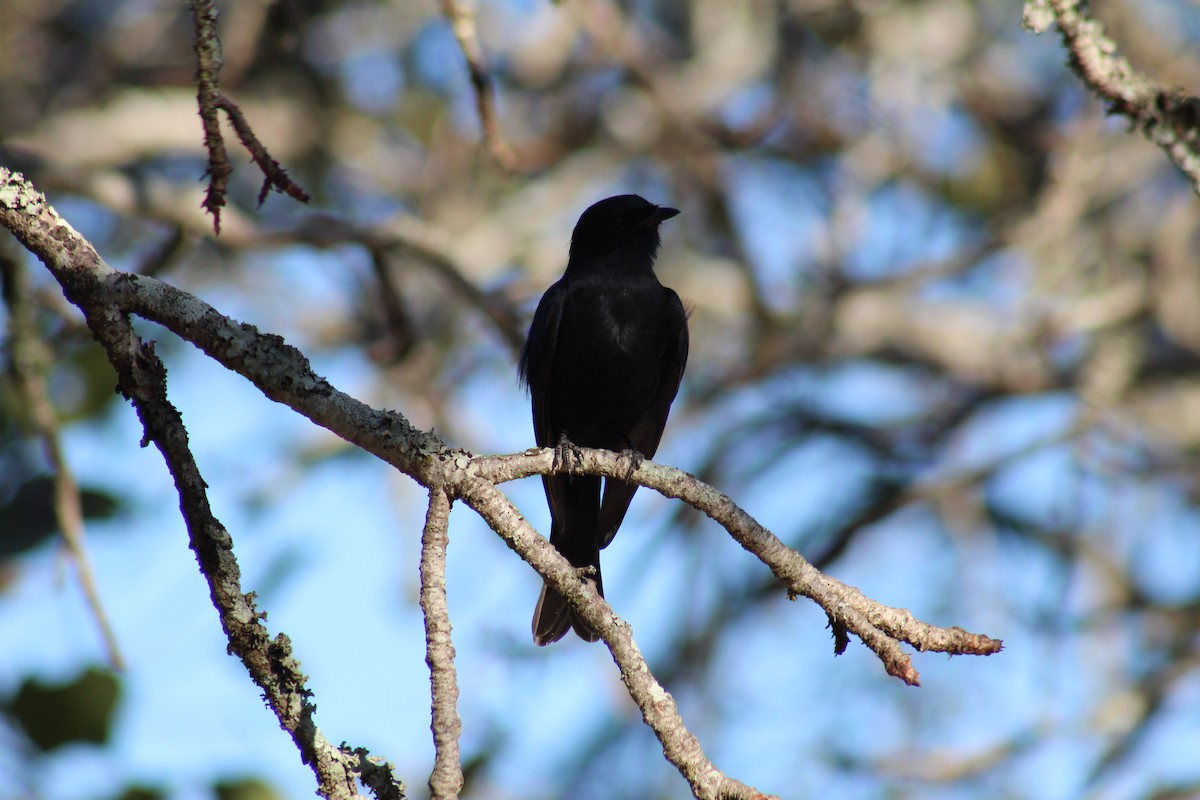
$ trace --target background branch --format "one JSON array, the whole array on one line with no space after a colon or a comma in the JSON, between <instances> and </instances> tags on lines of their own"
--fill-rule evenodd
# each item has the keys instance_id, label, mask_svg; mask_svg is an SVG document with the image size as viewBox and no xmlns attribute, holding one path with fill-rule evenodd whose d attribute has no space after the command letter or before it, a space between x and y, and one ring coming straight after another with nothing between
<instances>
[{"instance_id":1,"label":"background branch","mask_svg":"<svg viewBox=\"0 0 1200 800\"><path fill-rule=\"evenodd\" d=\"M486 65L478 35L473 8L467 5L468 0L441 0L442 11L466 60L484 140L488 152L495 162L503 168L510 171L516 169L517 163L515 155L503 134L496 111L492 77Z\"/></svg>"},{"instance_id":2,"label":"background branch","mask_svg":"<svg viewBox=\"0 0 1200 800\"><path fill-rule=\"evenodd\" d=\"M313 372L306 358L281 340L224 317L202 301L157 280L112 270L22 177L0 168L0 221L41 258L89 320L88 324L116 366L123 391L135 404L149 440L159 445L175 480L193 544L231 644L265 692L275 712L317 774L322 795L338 798L348 779L342 754L330 747L311 721L313 707L284 635L269 641L249 597L242 594L229 536L212 514L178 414L165 395L165 370L151 347L133 336L126 313L133 312L159 322L258 386L265 394L394 465L423 485L462 497L515 550L575 606L605 639L629 692L662 745L664 754L686 779L698 799L766 797L723 773L708 760L695 737L685 726L673 699L652 675L628 627L527 522L494 483L553 471L552 450L533 451L513 456L475 458L413 428L402 416L373 410L339 392ZM855 589L823 575L723 495L681 471L644 461L633 474L633 481L694 505L725 526L739 543L763 560L793 593L808 596L824 608L831 621L858 635L883 661L888 672L914 685L918 674L898 646L897 637L922 649L984 654L998 651L1000 642L956 629L938 629L920 623L905 611L872 602ZM429 658L435 686L433 724L440 754L430 786L450 797L458 788L452 744L457 728L444 703L453 708L452 650L430 649ZM448 499L431 498L423 560L423 594L431 643L449 646L448 631L438 627L437 556L448 509ZM628 459L608 451L584 450L579 470L611 477L627 475Z\"/></svg>"},{"instance_id":3,"label":"background branch","mask_svg":"<svg viewBox=\"0 0 1200 800\"><path fill-rule=\"evenodd\" d=\"M87 604L101 636L109 663L115 670L124 670L125 663L114 631L102 601L86 546L82 498L77 482L63 451L59 429L58 416L50 397L46 376L51 360L46 342L39 336L28 276L23 266L9 255L6 248L0 248L0 283L9 315L9 367L19 406L27 414L29 423L40 440L53 476L54 513L66 550L75 569Z\"/></svg>"},{"instance_id":4,"label":"background branch","mask_svg":"<svg viewBox=\"0 0 1200 800\"><path fill-rule=\"evenodd\" d=\"M218 14L214 0L190 0L195 30L195 51L197 59L197 99L204 132L205 145L209 156L208 166L209 184L203 206L212 215L214 232L219 234L221 208L225 205L229 177L233 170L224 142L217 112L221 97L219 74L222 63L221 46L217 31Z\"/></svg>"}]
</instances>

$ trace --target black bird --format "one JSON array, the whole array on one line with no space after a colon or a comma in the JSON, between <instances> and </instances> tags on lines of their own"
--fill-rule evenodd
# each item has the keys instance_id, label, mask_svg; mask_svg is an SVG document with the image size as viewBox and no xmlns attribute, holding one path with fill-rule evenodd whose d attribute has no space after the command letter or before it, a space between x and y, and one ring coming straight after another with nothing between
<instances>
[{"instance_id":1,"label":"black bird","mask_svg":"<svg viewBox=\"0 0 1200 800\"><path fill-rule=\"evenodd\" d=\"M568 448L572 445L635 452L634 458L654 456L685 367L688 351L687 315L677 293L661 285L652 269L660 241L658 224L680 213L676 209L657 206L636 195L620 195L597 202L584 212L573 230L566 273L541 298L519 361L519 377L530 389L535 436L538 446ZM596 590L603 595L598 552L611 542L626 513L637 486L614 479L603 480L597 476L567 475L542 478L552 517L550 541L575 568L592 568ZM539 646L558 641L571 626L586 642L599 637L569 606L559 593L544 585L533 616L533 638Z\"/></svg>"}]
</instances>

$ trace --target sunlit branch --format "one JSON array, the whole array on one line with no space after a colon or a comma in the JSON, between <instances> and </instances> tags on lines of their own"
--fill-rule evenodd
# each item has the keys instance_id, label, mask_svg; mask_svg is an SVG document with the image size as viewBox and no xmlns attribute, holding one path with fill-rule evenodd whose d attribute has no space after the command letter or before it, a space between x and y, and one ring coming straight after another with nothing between
<instances>
[{"instance_id":1,"label":"sunlit branch","mask_svg":"<svg viewBox=\"0 0 1200 800\"><path fill-rule=\"evenodd\" d=\"M898 647L901 641L921 650L953 654L989 655L1000 651L1003 642L983 635L971 633L958 627L940 628L915 619L906 609L889 607L867 597L859 590L821 573L796 551L786 545L727 496L678 469L645 460L630 476L628 460L616 453L583 448L581 459L571 466L575 472L629 480L685 502L709 516L724 527L738 543L765 563L793 596L809 597L825 611L836 631L840 625L860 638L883 662L888 673L912 685L919 685L919 676L908 655ZM547 449L513 455L477 459L479 474L497 483L537 474L550 474L567 469L553 463L553 450Z\"/></svg>"},{"instance_id":2,"label":"sunlit branch","mask_svg":"<svg viewBox=\"0 0 1200 800\"><path fill-rule=\"evenodd\" d=\"M375 410L341 392L312 371L308 358L283 340L232 320L197 298L158 280L112 270L22 177L0 167L0 222L43 260L73 302L83 309L94 335L103 344L143 422L147 440L158 444L177 483L190 536L234 651L239 654L318 777L323 795L337 797L355 751L332 749L311 723L312 706L285 636L269 640L249 597L242 594L228 534L212 514L177 412L166 398L165 369L152 348L135 337L127 317L130 312L158 322L249 380L265 394L391 464L444 497L439 504L459 496L576 609L606 641L629 692L662 745L664 754L679 770L697 798L759 798L765 795L725 775L708 760L695 736L685 727L674 701L648 669L628 625L528 523L495 484L517 478L564 471L547 448L508 456L479 457L451 448L435 434L419 431L398 413ZM872 601L857 589L825 576L720 492L680 470L644 461L632 472L626 455L586 448L571 466L576 472L624 478L690 504L723 525L742 546L764 562L793 595L808 597L825 609L840 647L852 632L879 656L888 672L913 685L920 679L900 643L951 654L991 654L1001 649L1001 642L957 628L938 628L914 619L909 612ZM426 527L428 558L437 554L444 507L432 507ZM435 711L434 732L453 737L454 725ZM446 652L430 660L435 682ZM435 708L442 689L435 686Z\"/></svg>"},{"instance_id":3,"label":"sunlit branch","mask_svg":"<svg viewBox=\"0 0 1200 800\"><path fill-rule=\"evenodd\" d=\"M470 470L465 470L467 477L460 485L459 494L465 503L480 514L493 530L555 589L561 593L600 636L608 647L628 692L640 710L644 721L654 732L662 747L664 755L680 772L691 788L694 796L702 800L766 800L771 797L726 775L707 758L698 740L685 725L673 698L653 675L633 638L631 628L595 590L591 582L580 579L576 570L529 523L492 482L470 476ZM629 466L623 456L605 451L582 450L586 455L598 453Z\"/></svg>"},{"instance_id":4,"label":"sunlit branch","mask_svg":"<svg viewBox=\"0 0 1200 800\"><path fill-rule=\"evenodd\" d=\"M1163 150L1192 183L1194 191L1200 194L1200 98L1163 87L1135 70L1127 59L1119 55L1114 41L1106 35L1102 24L1089 16L1086 5L1078 0L1032 0L1026 5L1025 24L1038 33L1043 32L1052 20L1058 27L1073 70L1084 83L1108 105L1109 109L1130 119L1146 136Z\"/></svg>"},{"instance_id":5,"label":"sunlit branch","mask_svg":"<svg viewBox=\"0 0 1200 800\"><path fill-rule=\"evenodd\" d=\"M119 307L112 287L132 276L112 270L85 239L70 227L24 177L0 167L0 225L8 228L27 249L36 254L59 282L68 298L80 308L96 340L103 346L117 374L119 389L133 403L144 430L143 444L153 442L160 451L176 485L190 541L232 651L240 658L281 724L315 774L321 795L331 800L357 797L356 778L373 787L379 800L398 800L404 796L403 785L390 776L390 770L368 761L364 751L332 746L311 719L315 708L286 634L270 637L254 602L254 594L243 592L231 536L211 511L206 486L192 455L181 416L166 395L166 370L152 343L143 342L134 331L128 314Z\"/></svg>"},{"instance_id":6,"label":"sunlit branch","mask_svg":"<svg viewBox=\"0 0 1200 800\"><path fill-rule=\"evenodd\" d=\"M126 314L132 312L161 323L259 387L264 393L394 465L424 485L460 496L566 597L577 605L607 641L630 693L661 742L666 756L681 772L699 799L767 797L725 775L708 761L694 735L684 725L672 698L652 676L626 625L595 592L583 586L566 559L539 535L494 485L479 478L470 454L450 449L436 436L416 430L399 414L374 410L338 391L314 372L306 358L281 340L223 316L201 300L157 280L112 270L22 177L0 168L0 222L43 259L70 297L89 314L89 323L108 351L140 413L145 409L147 438L160 444L180 487L183 508L207 577L214 566L225 564L228 580L209 579L233 649L240 654L308 762L314 765L323 795L339 796L321 765L340 766L333 754L349 759L358 751L317 749L292 726L291 706L312 710L285 636L269 642L248 597L240 593L228 534L210 515L202 481L195 469L177 413L165 397L165 372L154 351L133 337ZM109 342L111 325L119 325L132 343ZM286 658L279 664L261 658L272 649ZM305 731L325 742L304 713ZM290 680L278 680L269 669L285 668ZM103 313L112 324L93 323L91 318ZM296 690L280 697L281 686Z\"/></svg>"},{"instance_id":7,"label":"sunlit branch","mask_svg":"<svg viewBox=\"0 0 1200 800\"><path fill-rule=\"evenodd\" d=\"M462 726L457 707L459 695L454 661L455 651L451 637L451 624L447 602L445 581L446 551L449 539L448 528L451 500L445 493L431 488L426 519L422 537L420 605L423 613L426 635L426 659L431 675L431 726L435 748L435 763L429 779L432 800L448 800L458 797L463 785L463 777L459 742Z\"/></svg>"}]
</instances>

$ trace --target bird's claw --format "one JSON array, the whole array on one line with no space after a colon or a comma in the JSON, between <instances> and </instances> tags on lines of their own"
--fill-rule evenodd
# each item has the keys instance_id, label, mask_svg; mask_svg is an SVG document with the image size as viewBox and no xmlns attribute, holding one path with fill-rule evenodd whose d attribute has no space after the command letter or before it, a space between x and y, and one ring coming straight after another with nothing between
<instances>
[{"instance_id":1,"label":"bird's claw","mask_svg":"<svg viewBox=\"0 0 1200 800\"><path fill-rule=\"evenodd\" d=\"M620 452L620 456L626 460L626 467L624 481L627 483L631 482L633 474L639 469L645 459L644 455L635 448L631 447Z\"/></svg>"},{"instance_id":2,"label":"bird's claw","mask_svg":"<svg viewBox=\"0 0 1200 800\"><path fill-rule=\"evenodd\" d=\"M565 469L568 475L574 475L577 465L582 464L583 456L581 448L570 441L564 431L554 449L553 465L555 470Z\"/></svg>"}]
</instances>

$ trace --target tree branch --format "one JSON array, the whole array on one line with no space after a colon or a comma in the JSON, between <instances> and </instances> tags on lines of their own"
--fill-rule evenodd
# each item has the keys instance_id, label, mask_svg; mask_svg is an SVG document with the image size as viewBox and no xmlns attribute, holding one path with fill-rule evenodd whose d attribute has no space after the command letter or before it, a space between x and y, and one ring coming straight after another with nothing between
<instances>
[{"instance_id":1,"label":"tree branch","mask_svg":"<svg viewBox=\"0 0 1200 800\"><path fill-rule=\"evenodd\" d=\"M1105 35L1103 26L1087 14L1085 5L1079 0L1030 0L1026 5L1024 19L1026 26L1037 33L1043 32L1052 20L1058 26L1071 68L1086 85L1107 104L1110 112L1125 116L1166 153L1191 182L1195 191L1200 194L1200 99L1175 90L1164 89L1149 78L1137 72L1125 58L1117 54L1117 44Z\"/></svg>"},{"instance_id":2,"label":"tree branch","mask_svg":"<svg viewBox=\"0 0 1200 800\"><path fill-rule=\"evenodd\" d=\"M460 482L460 497L492 527L514 551L565 597L606 643L628 692L641 711L643 719L659 740L665 757L676 767L700 800L766 800L771 797L724 774L705 755L698 740L685 725L673 698L653 675L633 638L631 628L575 569L528 522L489 479L473 476L477 467L485 471L490 458L476 458L463 472L466 478ZM584 449L585 456L625 465L611 471L622 475L629 462L618 454ZM513 457L535 459L550 472L553 451L549 449Z\"/></svg>"},{"instance_id":3,"label":"tree branch","mask_svg":"<svg viewBox=\"0 0 1200 800\"><path fill-rule=\"evenodd\" d=\"M464 785L459 744L462 726L457 709L458 691L454 661L455 652L451 638L451 624L446 597L445 570L446 551L449 539L448 528L451 500L446 493L435 488L430 490L429 504L422 539L420 603L424 617L426 633L426 661L431 671L431 726L435 747L435 762L429 781L432 800L455 800Z\"/></svg>"},{"instance_id":4,"label":"tree branch","mask_svg":"<svg viewBox=\"0 0 1200 800\"><path fill-rule=\"evenodd\" d=\"M1001 641L957 627L941 628L919 621L906 609L889 607L867 597L858 589L823 574L722 493L685 472L646 460L630 475L628 458L609 451L581 448L581 457L570 466L575 473L626 479L687 503L722 525L740 545L760 559L787 588L789 595L809 597L825 611L836 630L842 624L878 655L888 673L912 685L919 685L919 675L899 645L903 641L922 651L943 652L952 655L991 655L1003 649ZM481 478L499 483L532 475L566 473L566 465L555 465L551 448L513 455L475 458L474 462Z\"/></svg>"},{"instance_id":5,"label":"tree branch","mask_svg":"<svg viewBox=\"0 0 1200 800\"><path fill-rule=\"evenodd\" d=\"M46 343L39 337L33 310L27 274L21 264L4 253L0 253L0 279L5 303L9 310L9 332L10 368L19 408L26 410L33 431L42 441L42 446L53 473L54 513L68 554L75 567L85 599L102 638L109 663L116 670L123 670L125 665L118 642L102 602L86 546L84 518L80 490L62 448L57 417L46 382L46 373L52 361Z\"/></svg>"},{"instance_id":6,"label":"tree branch","mask_svg":"<svg viewBox=\"0 0 1200 800\"><path fill-rule=\"evenodd\" d=\"M506 170L513 171L517 165L516 157L503 135L496 110L491 76L485 64L476 26L474 11L458 0L441 0L442 11L466 60L469 74L476 100L476 105L486 147L493 160Z\"/></svg>"},{"instance_id":7,"label":"tree branch","mask_svg":"<svg viewBox=\"0 0 1200 800\"><path fill-rule=\"evenodd\" d=\"M218 13L213 0L188 0L192 10L196 36L194 48L197 56L197 98L204 131L205 146L209 154L208 173L210 180L203 206L213 217L214 233L220 234L220 209L225 206L229 177L233 170L220 128L218 109L226 113L239 137L265 176L258 198L260 207L271 189L287 194L300 202L308 203L309 195L288 176L286 172L260 142L239 107L221 92L219 78L223 58L217 30Z\"/></svg>"},{"instance_id":8,"label":"tree branch","mask_svg":"<svg viewBox=\"0 0 1200 800\"><path fill-rule=\"evenodd\" d=\"M144 429L143 445L153 442L161 452L177 488L190 545L195 554L233 653L241 659L278 719L316 775L320 794L330 800L357 797L356 783L366 751L333 747L311 719L315 708L298 662L292 657L290 640L282 633L271 639L254 604L254 595L243 593L231 536L213 514L206 493L206 485L191 454L183 421L166 394L166 370L151 343L141 342L111 289L126 277L106 264L87 241L74 231L24 178L0 167L0 222L40 259L61 284L68 299L83 311L87 324L116 369L120 391L132 402ZM379 800L398 800L404 797L403 785L394 779L380 781L377 770L371 774Z\"/></svg>"},{"instance_id":9,"label":"tree branch","mask_svg":"<svg viewBox=\"0 0 1200 800\"><path fill-rule=\"evenodd\" d=\"M239 654L318 777L323 795L337 796L349 771L345 762L360 751L332 750L311 722L312 706L285 636L269 642L249 597L241 594L229 536L212 515L178 415L165 396L165 371L152 349L135 338L126 315L134 313L160 323L250 381L266 395L391 464L445 499L434 498L426 525L427 557L435 560L450 498L461 497L526 561L573 605L605 640L629 692L662 745L664 755L679 769L697 798L764 798L763 794L725 775L708 760L694 735L685 727L674 701L648 669L628 625L528 523L495 484L518 478L565 471L565 465L555 468L551 449L480 458L450 447L436 435L417 430L399 413L374 410L342 393L314 372L305 356L278 338L223 316L201 300L157 280L112 270L22 177L0 167L0 222L40 257L88 319L88 323L117 368L122 389L133 400L150 439L160 446L176 481L194 545L234 651ZM837 633L852 632L879 656L888 672L915 686L919 678L901 644L948 653L991 654L1001 649L1001 642L957 628L937 628L864 596L859 590L823 575L719 491L679 470L645 461L631 475L633 482L687 502L723 525L740 544L767 564L793 595L810 597L826 611ZM625 455L585 448L575 471L625 479L631 466ZM434 686L435 731L452 740L455 726L447 716L437 672L453 657L449 649L431 658ZM423 598L437 604L435 578L423 584ZM440 568L431 561L429 575L436 576ZM440 634L431 628L430 637L436 644ZM448 748L441 759L454 760Z\"/></svg>"}]
</instances>

